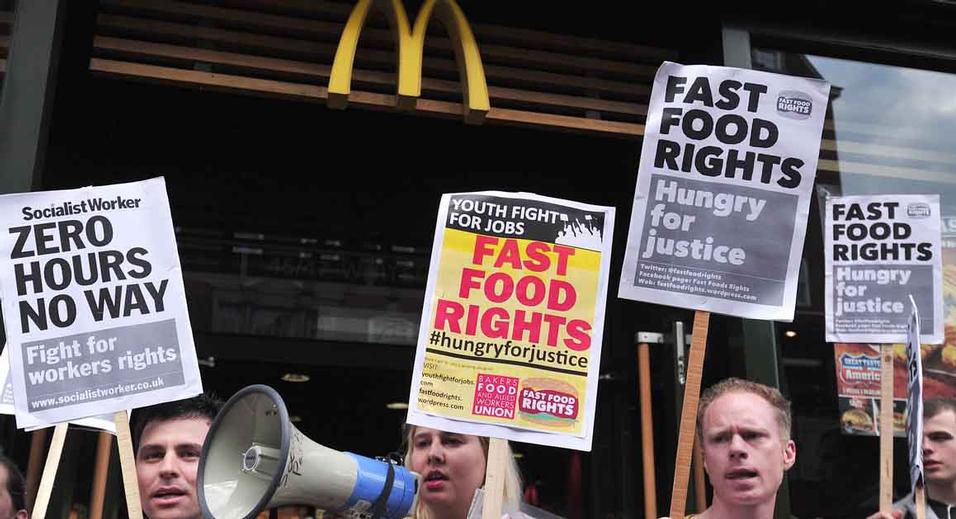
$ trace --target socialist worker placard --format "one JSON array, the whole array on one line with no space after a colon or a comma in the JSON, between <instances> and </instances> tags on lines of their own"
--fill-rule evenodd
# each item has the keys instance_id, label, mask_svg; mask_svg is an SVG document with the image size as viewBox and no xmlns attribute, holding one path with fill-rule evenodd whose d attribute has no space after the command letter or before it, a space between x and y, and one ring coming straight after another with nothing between
<instances>
[{"instance_id":1,"label":"socialist worker placard","mask_svg":"<svg viewBox=\"0 0 956 519\"><path fill-rule=\"evenodd\" d=\"M182 275L164 178L155 178L144 181L76 189L0 195L0 218L8 229L0 235L0 286L17 426L25 428L76 420L194 396L203 392L186 302Z\"/></svg>"}]
</instances>

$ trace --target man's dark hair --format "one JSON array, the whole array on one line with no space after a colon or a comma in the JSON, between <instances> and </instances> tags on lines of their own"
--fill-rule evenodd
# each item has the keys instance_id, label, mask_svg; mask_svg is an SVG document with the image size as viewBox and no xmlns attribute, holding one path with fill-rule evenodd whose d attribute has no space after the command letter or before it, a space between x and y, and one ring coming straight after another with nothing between
<instances>
[{"instance_id":1,"label":"man's dark hair","mask_svg":"<svg viewBox=\"0 0 956 519\"><path fill-rule=\"evenodd\" d=\"M24 478L20 470L13 460L3 454L0 454L0 464L5 468L7 473L6 486L7 491L10 496L14 512L26 509L25 488Z\"/></svg>"},{"instance_id":2,"label":"man's dark hair","mask_svg":"<svg viewBox=\"0 0 956 519\"><path fill-rule=\"evenodd\" d=\"M192 398L162 403L147 407L136 409L133 414L132 436L134 453L138 452L139 445L142 434L147 425L152 422L158 422L179 419L204 418L213 421L223 405L223 401L211 394L201 394Z\"/></svg>"},{"instance_id":3,"label":"man's dark hair","mask_svg":"<svg viewBox=\"0 0 956 519\"><path fill-rule=\"evenodd\" d=\"M956 400L949 398L944 398L940 397L931 399L925 401L923 407L923 415L925 421L945 411L952 411L956 415Z\"/></svg>"}]
</instances>

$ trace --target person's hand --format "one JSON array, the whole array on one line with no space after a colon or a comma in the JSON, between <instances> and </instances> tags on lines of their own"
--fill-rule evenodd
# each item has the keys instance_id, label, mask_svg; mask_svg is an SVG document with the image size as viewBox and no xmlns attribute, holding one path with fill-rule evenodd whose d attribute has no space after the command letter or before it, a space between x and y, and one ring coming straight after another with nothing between
<instances>
[{"instance_id":1,"label":"person's hand","mask_svg":"<svg viewBox=\"0 0 956 519\"><path fill-rule=\"evenodd\" d=\"M903 510L897 510L892 512L892 514L887 514L879 512L875 513L866 519L902 519L903 515Z\"/></svg>"}]
</instances>

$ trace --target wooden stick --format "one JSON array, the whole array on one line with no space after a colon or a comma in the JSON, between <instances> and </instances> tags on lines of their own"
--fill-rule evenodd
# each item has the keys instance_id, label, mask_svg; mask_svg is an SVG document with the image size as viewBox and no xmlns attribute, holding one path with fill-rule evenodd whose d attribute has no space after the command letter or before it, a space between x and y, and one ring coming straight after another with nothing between
<instances>
[{"instance_id":1,"label":"wooden stick","mask_svg":"<svg viewBox=\"0 0 956 519\"><path fill-rule=\"evenodd\" d=\"M710 313L697 310L695 314L684 395L679 431L678 441L669 517L674 518L683 518L687 496L687 487L696 431L696 415L700 392L703 365L706 349L706 339L708 331Z\"/></svg>"},{"instance_id":2,"label":"wooden stick","mask_svg":"<svg viewBox=\"0 0 956 519\"><path fill-rule=\"evenodd\" d=\"M89 519L102 519L105 497L108 472L112 443L112 434L105 432L100 432L98 438L98 442L94 470L94 477L90 499L90 506Z\"/></svg>"},{"instance_id":3,"label":"wooden stick","mask_svg":"<svg viewBox=\"0 0 956 519\"><path fill-rule=\"evenodd\" d=\"M60 423L55 426L53 437L48 452L32 515L34 517L38 519L44 519L46 514L55 481L57 471L68 429L68 423Z\"/></svg>"},{"instance_id":4,"label":"wooden stick","mask_svg":"<svg viewBox=\"0 0 956 519\"><path fill-rule=\"evenodd\" d=\"M638 352L639 382L640 399L643 477L644 505L645 512L644 517L649 518L657 518L656 485L653 428L652 401L650 378L651 378L650 370L649 347L648 343L638 343Z\"/></svg>"},{"instance_id":5,"label":"wooden stick","mask_svg":"<svg viewBox=\"0 0 956 519\"><path fill-rule=\"evenodd\" d=\"M507 441L499 438L490 438L486 471L483 502L482 519L501 519L504 489L507 458Z\"/></svg>"},{"instance_id":6,"label":"wooden stick","mask_svg":"<svg viewBox=\"0 0 956 519\"><path fill-rule=\"evenodd\" d=\"M893 363L893 345L884 343L881 347L881 391L880 414L880 512L888 515L892 513L893 491L893 439L894 435L893 414L893 385L894 380Z\"/></svg>"},{"instance_id":7,"label":"wooden stick","mask_svg":"<svg viewBox=\"0 0 956 519\"><path fill-rule=\"evenodd\" d=\"M129 417L127 411L121 411L114 414L114 421L116 428L119 456L121 465L128 515L129 519L143 519L135 465L135 461L129 424Z\"/></svg>"},{"instance_id":8,"label":"wooden stick","mask_svg":"<svg viewBox=\"0 0 956 519\"><path fill-rule=\"evenodd\" d=\"M693 453L694 457L693 462L693 466L695 490L695 512L699 514L703 512L707 507L705 475L702 453L700 444L695 443Z\"/></svg>"},{"instance_id":9,"label":"wooden stick","mask_svg":"<svg viewBox=\"0 0 956 519\"><path fill-rule=\"evenodd\" d=\"M927 505L926 501L925 490L922 484L916 485L915 494L915 506L917 514L917 519L926 519L926 509Z\"/></svg>"},{"instance_id":10,"label":"wooden stick","mask_svg":"<svg viewBox=\"0 0 956 519\"><path fill-rule=\"evenodd\" d=\"M31 444L27 469L26 480L26 489L27 505L29 510L34 510L36 498L42 473L42 465L44 461L44 452L46 448L46 441L48 434L48 428L35 430L31 434Z\"/></svg>"}]
</instances>

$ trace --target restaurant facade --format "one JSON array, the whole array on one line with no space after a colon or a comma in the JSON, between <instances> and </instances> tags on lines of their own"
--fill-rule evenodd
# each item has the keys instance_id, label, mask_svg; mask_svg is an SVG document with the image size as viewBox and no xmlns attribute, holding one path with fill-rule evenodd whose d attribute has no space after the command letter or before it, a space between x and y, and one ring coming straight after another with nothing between
<instances>
[{"instance_id":1,"label":"restaurant facade","mask_svg":"<svg viewBox=\"0 0 956 519\"><path fill-rule=\"evenodd\" d=\"M649 98L655 72L664 61L733 66L827 80L832 85L792 324L713 315L702 385L735 375L779 387L793 403L797 462L780 489L776 517L865 517L879 506L878 439L865 431L848 431L840 416L855 403L839 394L840 356L824 338L824 269L821 200L832 194L940 194L943 212L944 277L956 266L956 134L956 3L916 0L885 6L841 6L812 2L782 10L755 4L692 6L586 4L517 6L506 2L303 0L0 0L0 190L5 193L119 183L162 176L166 180L204 388L225 398L251 383L269 384L283 395L296 426L315 441L336 449L377 457L399 448L440 194L489 190L533 193L617 208L592 452L581 452L515 443L529 503L567 518L636 518L667 514L693 311L616 298ZM126 517L116 443L103 433L71 427L52 499L50 517ZM12 416L0 416L0 446L24 468L30 489L36 490L50 434L17 430ZM956 275L944 285L949 342L927 357L928 383L956 397L956 354L956 312ZM895 485L900 496L909 488L904 440L896 442ZM690 493L689 512L706 503L709 491L699 469ZM283 517L316 517L317 510L289 506ZM642 409L640 382L646 383L651 407ZM648 345L648 362L639 363L640 344Z\"/></svg>"}]
</instances>

